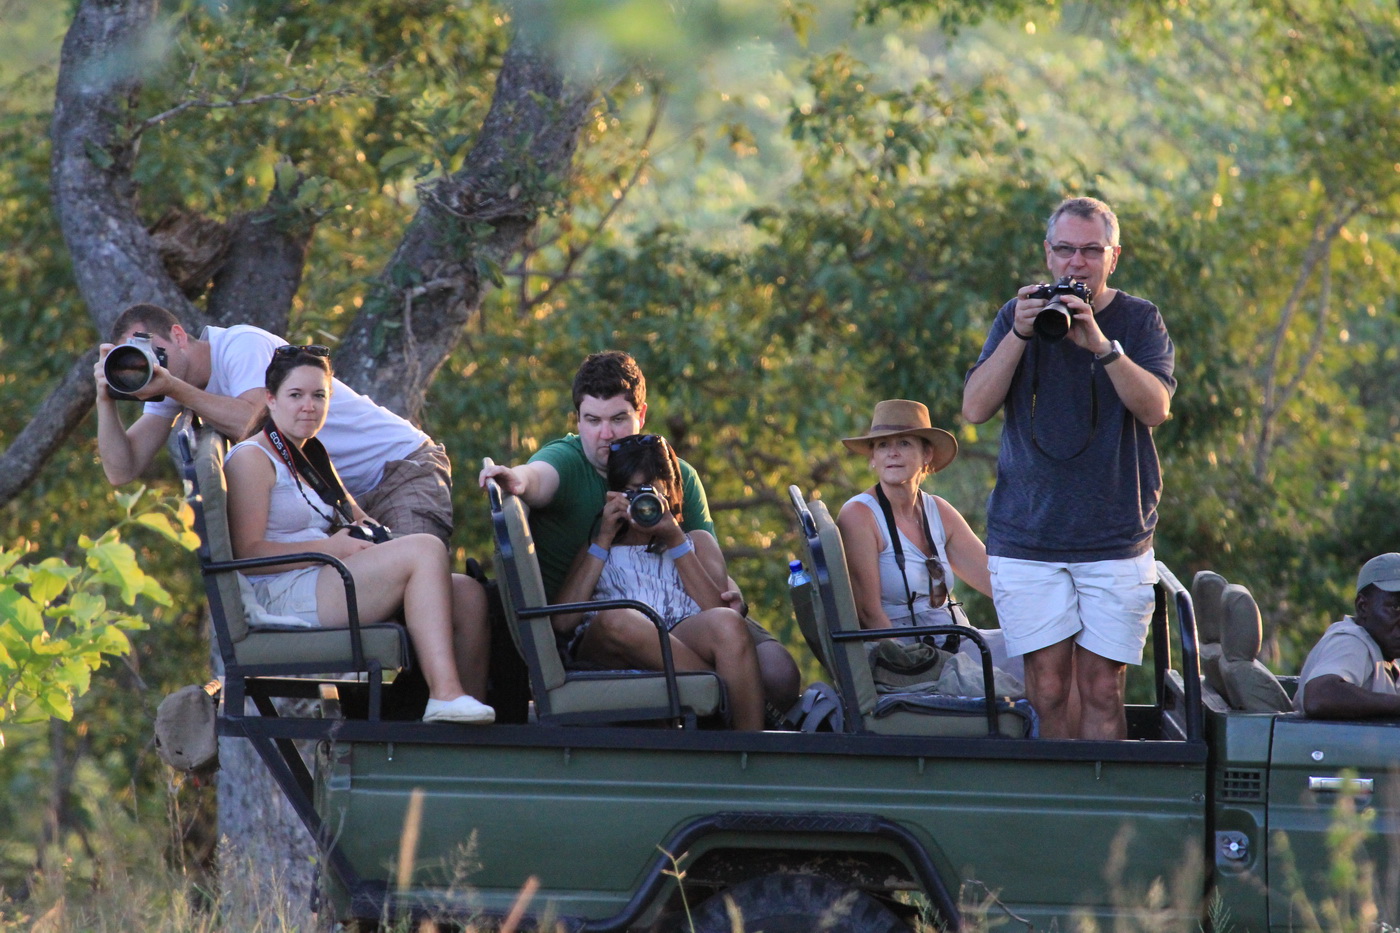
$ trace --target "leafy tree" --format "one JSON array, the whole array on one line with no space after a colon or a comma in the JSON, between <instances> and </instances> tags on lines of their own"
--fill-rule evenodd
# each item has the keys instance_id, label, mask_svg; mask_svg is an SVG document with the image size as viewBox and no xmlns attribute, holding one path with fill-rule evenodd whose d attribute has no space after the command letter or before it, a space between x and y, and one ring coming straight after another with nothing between
<instances>
[{"instance_id":1,"label":"leafy tree","mask_svg":"<svg viewBox=\"0 0 1400 933\"><path fill-rule=\"evenodd\" d=\"M145 490L118 497L129 517L94 540L84 534L76 542L84 555L82 566L73 566L58 555L29 561L29 543L21 540L0 552L0 644L0 721L30 722L54 717L68 722L74 716L73 700L89 691L92 674L109 658L124 655L132 648L126 632L145 630L146 622L134 611L139 598L169 606L170 596L157 580L140 570L133 548L121 540L121 528L139 526L154 530L173 543L192 549L198 541L189 529L189 507L157 506L156 510L134 511ZM114 591L119 605L110 605L108 591ZM171 511L180 521L180 528L171 522Z\"/></svg>"}]
</instances>

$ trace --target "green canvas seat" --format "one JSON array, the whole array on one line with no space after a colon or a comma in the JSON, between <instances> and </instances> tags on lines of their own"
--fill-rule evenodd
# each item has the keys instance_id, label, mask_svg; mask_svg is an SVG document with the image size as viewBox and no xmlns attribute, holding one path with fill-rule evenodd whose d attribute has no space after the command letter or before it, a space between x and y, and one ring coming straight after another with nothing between
<instances>
[{"instance_id":1,"label":"green canvas seat","mask_svg":"<svg viewBox=\"0 0 1400 933\"><path fill-rule=\"evenodd\" d=\"M842 700L844 729L849 732L890 735L1026 737L1032 730L1034 716L1027 701L994 698L991 719L984 697L952 697L935 694L880 693L871 672L865 644L875 639L921 634L957 633L976 640L964 627L934 626L881 630L863 630L859 623L840 531L822 500L805 501L796 485L788 490L798 521L803 560L813 581L794 590L791 596L800 626L818 658L829 672ZM990 655L983 649L987 688L991 686Z\"/></svg>"},{"instance_id":2,"label":"green canvas seat","mask_svg":"<svg viewBox=\"0 0 1400 933\"><path fill-rule=\"evenodd\" d=\"M384 674L408 667L411 657L405 629L394 623L360 625L355 607L353 583L341 562L325 554L299 554L273 558L234 560L229 532L224 457L229 447L227 440L210 427L182 430L179 439L188 500L194 510L196 529L200 539L198 555L223 672L226 716L241 716L246 696L254 698L265 715L273 713L268 696L316 697L317 680L293 679L290 675L324 674L335 680L347 674L364 675L368 688L367 712L370 719L380 718ZM306 628L281 630L251 600L251 589L237 571L270 568L310 560L335 565L346 579L347 600L351 607L351 624L345 629Z\"/></svg>"},{"instance_id":3,"label":"green canvas seat","mask_svg":"<svg viewBox=\"0 0 1400 933\"><path fill-rule=\"evenodd\" d=\"M548 606L535 548L524 504L515 496L503 495L494 482L487 484L495 545L495 562L501 598L510 632L528 670L538 723L548 725L622 723L673 720L693 726L700 719L724 714L725 698L722 681L712 672L675 672L671 664L669 635L658 634L668 671L584 671L565 668L549 616L556 613L608 608L633 608L641 611L660 627L660 620L649 606L626 599Z\"/></svg>"}]
</instances>

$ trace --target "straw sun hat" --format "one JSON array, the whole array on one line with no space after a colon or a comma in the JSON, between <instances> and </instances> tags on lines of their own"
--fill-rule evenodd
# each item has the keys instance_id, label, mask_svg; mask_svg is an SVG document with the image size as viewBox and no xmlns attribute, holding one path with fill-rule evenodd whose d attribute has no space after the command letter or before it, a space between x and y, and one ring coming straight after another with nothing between
<instances>
[{"instance_id":1,"label":"straw sun hat","mask_svg":"<svg viewBox=\"0 0 1400 933\"><path fill-rule=\"evenodd\" d=\"M921 437L931 444L933 455L929 468L934 472L940 471L955 459L958 449L955 437L946 430L932 427L927 407L921 402L899 399L881 401L876 405L868 433L857 437L843 438L842 443L854 453L868 456L873 447L873 441L879 438L906 434Z\"/></svg>"}]
</instances>

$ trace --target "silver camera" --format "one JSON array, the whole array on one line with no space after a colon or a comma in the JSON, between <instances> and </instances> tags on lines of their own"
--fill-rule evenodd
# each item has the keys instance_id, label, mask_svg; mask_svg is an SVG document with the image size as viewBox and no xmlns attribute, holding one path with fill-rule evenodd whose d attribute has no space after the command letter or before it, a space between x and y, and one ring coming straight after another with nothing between
<instances>
[{"instance_id":1,"label":"silver camera","mask_svg":"<svg viewBox=\"0 0 1400 933\"><path fill-rule=\"evenodd\" d=\"M136 331L129 342L113 348L104 359L104 375L108 385L108 396L113 399L142 401L133 394L147 386L153 377L157 366L164 366L168 358L164 349L151 346L151 334ZM161 395L143 400L155 402L162 401L165 397Z\"/></svg>"}]
</instances>

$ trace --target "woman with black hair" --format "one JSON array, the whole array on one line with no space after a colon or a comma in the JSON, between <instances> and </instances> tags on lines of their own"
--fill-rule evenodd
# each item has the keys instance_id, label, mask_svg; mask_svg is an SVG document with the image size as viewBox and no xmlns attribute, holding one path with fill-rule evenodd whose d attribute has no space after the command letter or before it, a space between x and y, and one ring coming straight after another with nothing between
<instances>
[{"instance_id":1,"label":"woman with black hair","mask_svg":"<svg viewBox=\"0 0 1400 933\"><path fill-rule=\"evenodd\" d=\"M441 540L426 533L386 539L383 531L374 536L367 516L347 493L315 437L324 424L331 399L332 371L327 347L285 346L278 348L266 370L267 413L255 435L233 447L226 457L230 530L235 558L254 558L313 551L340 558L354 577L360 619L367 623L385 620L401 610L430 694L423 721L490 723L495 710L474 698L484 695L489 648L485 591L475 580L450 572L449 556ZM348 625L348 612L341 577L324 564L301 564L269 574L246 575L261 605L270 613L299 619L309 627L339 628Z\"/></svg>"},{"instance_id":2,"label":"woman with black hair","mask_svg":"<svg viewBox=\"0 0 1400 933\"><path fill-rule=\"evenodd\" d=\"M763 695L756 652L744 618L720 599L729 579L724 558L714 537L706 531L684 532L680 526L682 485L678 456L662 436L651 434L627 436L611 444L607 464L609 492L590 545L579 553L558 596L560 602L623 598L644 602L656 609L668 626L675 669L714 671L725 684L734 727L743 730L763 729ZM638 611L622 609L554 618L555 630L571 636L568 652L579 660L611 668L643 667L662 670L661 648L652 622ZM634 510L629 495L657 496L661 508L648 512L643 502ZM644 657L637 658L637 645L646 645Z\"/></svg>"}]
</instances>

